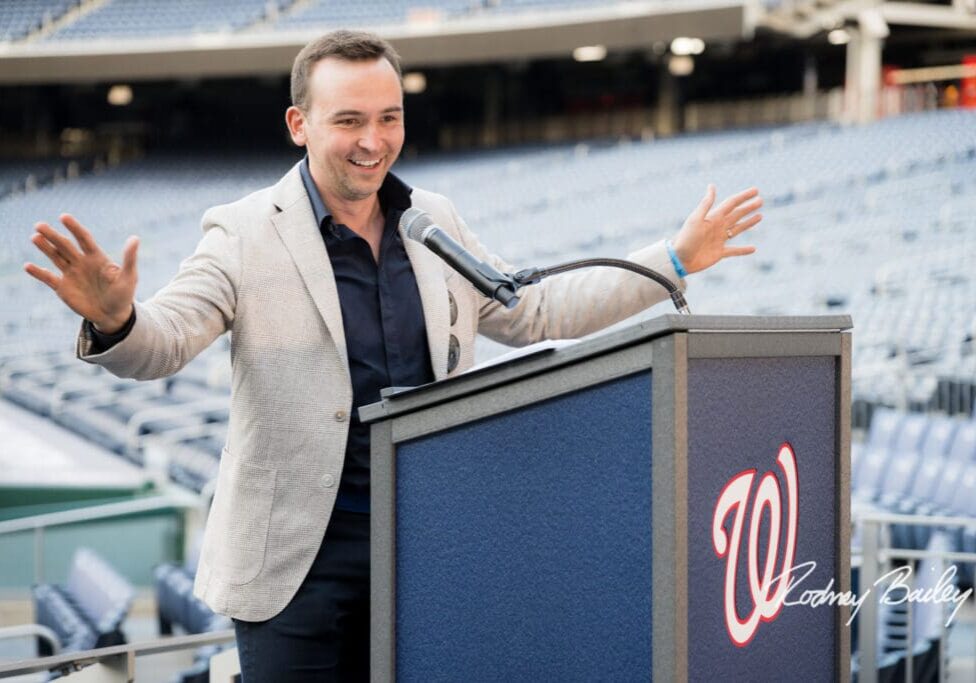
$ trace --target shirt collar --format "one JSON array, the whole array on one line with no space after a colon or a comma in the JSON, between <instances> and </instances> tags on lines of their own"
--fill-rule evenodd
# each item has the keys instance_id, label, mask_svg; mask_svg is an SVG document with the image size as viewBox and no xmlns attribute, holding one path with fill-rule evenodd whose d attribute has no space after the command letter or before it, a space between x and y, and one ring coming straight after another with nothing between
<instances>
[{"instance_id":1,"label":"shirt collar","mask_svg":"<svg viewBox=\"0 0 976 683\"><path fill-rule=\"evenodd\" d=\"M385 213L390 210L403 211L411 206L411 198L412 188L392 173L388 172L378 192L381 207ZM325 204L310 173L308 156L306 155L300 165L300 172L303 184L311 202L316 223L321 229L325 220L332 217L331 212Z\"/></svg>"}]
</instances>

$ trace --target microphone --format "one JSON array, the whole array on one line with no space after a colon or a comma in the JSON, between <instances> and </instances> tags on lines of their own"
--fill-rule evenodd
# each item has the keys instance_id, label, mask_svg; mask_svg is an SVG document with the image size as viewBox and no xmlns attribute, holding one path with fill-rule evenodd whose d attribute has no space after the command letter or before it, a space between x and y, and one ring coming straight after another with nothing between
<instances>
[{"instance_id":1,"label":"microphone","mask_svg":"<svg viewBox=\"0 0 976 683\"><path fill-rule=\"evenodd\" d=\"M429 214L415 207L411 207L402 214L398 226L407 233L408 237L421 243L444 260L447 264L470 282L482 294L499 302L509 309L514 307L520 299L515 293L518 286L512 277L501 273L491 265L476 258L435 223Z\"/></svg>"}]
</instances>

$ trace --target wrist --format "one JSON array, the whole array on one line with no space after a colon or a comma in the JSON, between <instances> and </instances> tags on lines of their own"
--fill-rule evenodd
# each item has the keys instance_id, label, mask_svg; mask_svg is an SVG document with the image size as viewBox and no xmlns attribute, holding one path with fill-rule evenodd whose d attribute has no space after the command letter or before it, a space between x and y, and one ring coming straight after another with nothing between
<instances>
[{"instance_id":1,"label":"wrist","mask_svg":"<svg viewBox=\"0 0 976 683\"><path fill-rule=\"evenodd\" d=\"M110 318L98 321L90 321L95 330L101 334L108 336L117 334L123 330L127 325L133 313L132 307L123 317Z\"/></svg>"},{"instance_id":2,"label":"wrist","mask_svg":"<svg viewBox=\"0 0 976 683\"><path fill-rule=\"evenodd\" d=\"M685 264L685 260L681 258L681 254L677 248L673 245L671 240L667 240L665 243L671 262L676 272L680 278L685 278L688 274Z\"/></svg>"}]
</instances>

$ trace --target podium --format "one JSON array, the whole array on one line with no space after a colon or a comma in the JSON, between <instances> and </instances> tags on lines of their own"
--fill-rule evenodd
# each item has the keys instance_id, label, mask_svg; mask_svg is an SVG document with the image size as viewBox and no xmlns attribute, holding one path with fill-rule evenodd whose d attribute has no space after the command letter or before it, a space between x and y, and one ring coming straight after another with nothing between
<instances>
[{"instance_id":1,"label":"podium","mask_svg":"<svg viewBox=\"0 0 976 683\"><path fill-rule=\"evenodd\" d=\"M841 597L849 588L850 317L755 317L667 315L559 349L543 351L426 386L389 393L381 402L359 409L362 419L371 422L371 676L374 681L427 681L848 680L850 676L849 611Z\"/></svg>"}]
</instances>

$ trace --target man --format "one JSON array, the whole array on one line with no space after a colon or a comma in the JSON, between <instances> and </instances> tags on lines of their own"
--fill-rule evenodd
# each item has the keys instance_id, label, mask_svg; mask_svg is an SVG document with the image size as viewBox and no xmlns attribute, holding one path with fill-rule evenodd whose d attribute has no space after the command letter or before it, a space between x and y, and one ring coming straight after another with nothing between
<instances>
[{"instance_id":1,"label":"man","mask_svg":"<svg viewBox=\"0 0 976 683\"><path fill-rule=\"evenodd\" d=\"M623 271L597 270L567 274L526 289L518 306L510 311L484 298L422 245L406 238L396 228L401 212L412 204L426 211L461 244L506 272L512 268L486 252L445 197L409 187L389 172L404 143L404 118L398 56L386 42L370 34L339 31L313 41L298 54L292 73L292 101L284 117L294 143L307 149L307 156L275 185L230 204L210 209L203 218L203 239L172 281L147 302L135 302L137 239L127 241L121 266L110 261L84 227L66 213L60 219L75 241L42 222L32 240L60 271L60 276L30 263L24 267L85 319L77 342L78 356L121 376L148 379L174 374L224 331L231 331L233 371L230 422L194 590L215 611L234 617L244 682L350 680L368 679L369 441L353 409L376 400L383 385L414 385L444 378L471 367L476 332L513 344L585 335L636 313L667 296L660 286ZM730 256L752 253L753 247L728 247L726 241L760 222L758 191L744 191L712 210L715 193L712 186L671 243L657 243L628 257L678 280Z\"/></svg>"}]
</instances>

